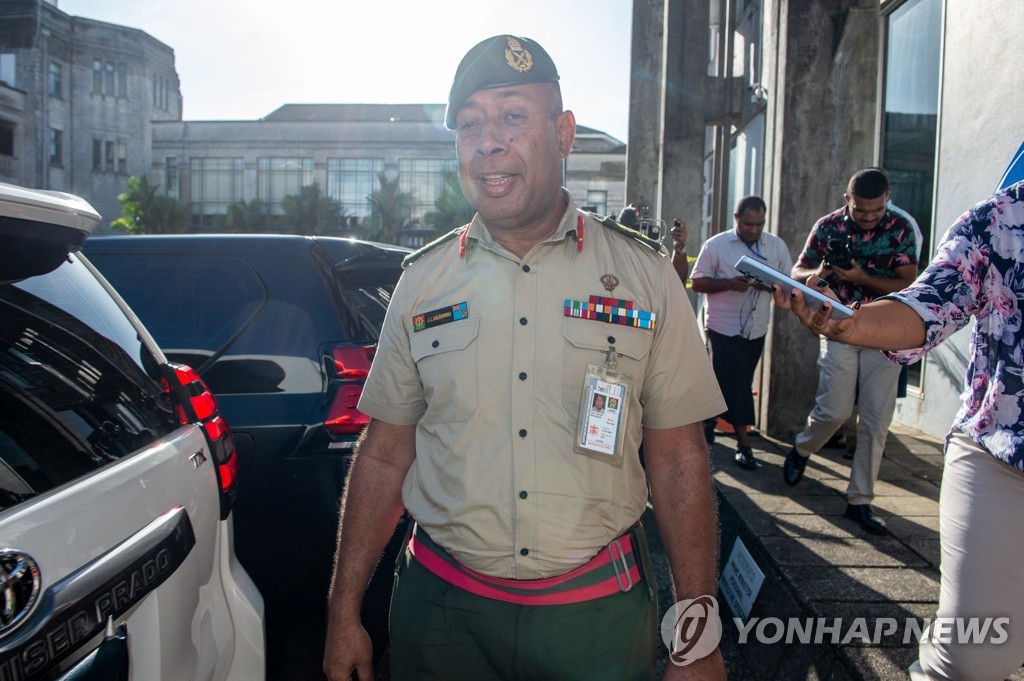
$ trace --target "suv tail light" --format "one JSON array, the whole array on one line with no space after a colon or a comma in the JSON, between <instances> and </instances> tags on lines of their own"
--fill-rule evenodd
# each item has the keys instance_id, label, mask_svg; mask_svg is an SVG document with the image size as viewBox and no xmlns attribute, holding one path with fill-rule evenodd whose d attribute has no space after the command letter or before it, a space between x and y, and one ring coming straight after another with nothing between
<instances>
[{"instance_id":1,"label":"suv tail light","mask_svg":"<svg viewBox=\"0 0 1024 681\"><path fill-rule=\"evenodd\" d=\"M235 491L237 479L237 456L233 437L226 421L218 413L218 408L215 397L198 374L190 366L178 364L169 364L177 387L176 392L183 397L176 406L176 411L182 424L198 422L202 427L209 443L216 467L221 496L221 519L226 518L230 510Z\"/></svg>"},{"instance_id":2,"label":"suv tail light","mask_svg":"<svg viewBox=\"0 0 1024 681\"><path fill-rule=\"evenodd\" d=\"M340 382L324 426L332 436L349 436L358 435L369 422L369 417L357 410L357 405L375 353L375 346L335 347L332 352L334 376Z\"/></svg>"}]
</instances>

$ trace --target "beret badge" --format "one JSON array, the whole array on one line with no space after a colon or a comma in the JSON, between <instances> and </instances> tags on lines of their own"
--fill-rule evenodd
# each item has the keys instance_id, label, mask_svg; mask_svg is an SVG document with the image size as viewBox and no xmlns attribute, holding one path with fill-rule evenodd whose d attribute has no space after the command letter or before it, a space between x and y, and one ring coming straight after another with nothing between
<instances>
[{"instance_id":1,"label":"beret badge","mask_svg":"<svg viewBox=\"0 0 1024 681\"><path fill-rule=\"evenodd\" d=\"M505 59L509 67L520 73L527 73L533 66L533 58L529 51L523 48L519 41L509 36L507 39L508 46L505 51Z\"/></svg>"}]
</instances>

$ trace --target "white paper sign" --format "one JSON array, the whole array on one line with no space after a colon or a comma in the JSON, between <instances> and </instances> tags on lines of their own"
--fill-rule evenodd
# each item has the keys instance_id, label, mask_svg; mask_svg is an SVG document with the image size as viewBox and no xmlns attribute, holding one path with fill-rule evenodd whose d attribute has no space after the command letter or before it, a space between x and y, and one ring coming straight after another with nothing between
<instances>
[{"instance_id":1,"label":"white paper sign","mask_svg":"<svg viewBox=\"0 0 1024 681\"><path fill-rule=\"evenodd\" d=\"M737 537L729 558L722 572L720 580L720 588L725 599L734 615L744 621L748 618L754 602L764 580L764 573L757 565L739 537Z\"/></svg>"}]
</instances>

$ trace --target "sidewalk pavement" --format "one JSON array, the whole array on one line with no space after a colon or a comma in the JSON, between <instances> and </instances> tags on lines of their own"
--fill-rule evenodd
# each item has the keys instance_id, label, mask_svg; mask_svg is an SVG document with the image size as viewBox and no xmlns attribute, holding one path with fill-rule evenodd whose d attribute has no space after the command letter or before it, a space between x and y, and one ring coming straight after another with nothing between
<instances>
[{"instance_id":1,"label":"sidewalk pavement","mask_svg":"<svg viewBox=\"0 0 1024 681\"><path fill-rule=\"evenodd\" d=\"M734 436L719 434L711 451L720 506L721 537L720 566L724 566L738 538L766 576L746 621L747 637L743 643L729 607L719 595L724 630L722 645L731 680L764 679L803 680L908 679L907 669L917 656L916 638L908 620L921 627L935 614L939 589L939 542L938 503L943 441L895 424L890 430L872 507L888 523L889 536L873 536L845 517L845 491L851 461L843 458L843 449L823 449L810 458L802 482L791 488L783 482L782 465L791 443L751 434L758 470L743 470L734 463ZM804 622L823 617L828 624L843 619L836 635L825 629L819 643L797 642L802 633L793 630L793 643L768 643L779 629L766 618ZM866 630L853 630L856 618L866 618ZM1019 671L1011 679L1024 681L1024 671Z\"/></svg>"}]
</instances>

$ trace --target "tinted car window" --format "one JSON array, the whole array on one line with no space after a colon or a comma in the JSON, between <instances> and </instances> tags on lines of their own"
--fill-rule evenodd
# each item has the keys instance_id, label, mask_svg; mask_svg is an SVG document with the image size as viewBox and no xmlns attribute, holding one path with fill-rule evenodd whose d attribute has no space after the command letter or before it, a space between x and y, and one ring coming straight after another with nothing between
<instances>
[{"instance_id":1,"label":"tinted car window","mask_svg":"<svg viewBox=\"0 0 1024 681\"><path fill-rule=\"evenodd\" d=\"M142 448L176 429L178 423L162 389L159 361L140 338L134 326L83 262L73 255L52 273L0 286L0 509L55 487Z\"/></svg>"},{"instance_id":2,"label":"tinted car window","mask_svg":"<svg viewBox=\"0 0 1024 681\"><path fill-rule=\"evenodd\" d=\"M168 356L202 370L205 361L218 354L251 323L266 302L266 292L258 276L243 259L225 256L175 256L152 254L138 254L129 258L99 255L94 256L102 265L105 275L131 307L144 318L146 326Z\"/></svg>"}]
</instances>

